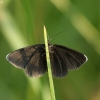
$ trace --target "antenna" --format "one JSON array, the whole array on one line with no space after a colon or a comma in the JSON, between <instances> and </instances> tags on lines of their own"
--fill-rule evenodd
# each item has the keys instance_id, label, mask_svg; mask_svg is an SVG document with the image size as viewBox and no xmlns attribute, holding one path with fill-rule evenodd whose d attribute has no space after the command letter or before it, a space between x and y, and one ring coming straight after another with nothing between
<instances>
[{"instance_id":1,"label":"antenna","mask_svg":"<svg viewBox=\"0 0 100 100\"><path fill-rule=\"evenodd\" d=\"M51 39L58 35L59 34L63 32L64 32L64 30L56 34L51 38L49 40L49 36L47 32L47 34L48 44L50 43ZM41 21L42 25L45 25L42 23Z\"/></svg>"},{"instance_id":2,"label":"antenna","mask_svg":"<svg viewBox=\"0 0 100 100\"><path fill-rule=\"evenodd\" d=\"M56 34L51 38L49 39L49 43L50 42L52 38L53 38L59 34L63 32L64 32L64 30Z\"/></svg>"}]
</instances>

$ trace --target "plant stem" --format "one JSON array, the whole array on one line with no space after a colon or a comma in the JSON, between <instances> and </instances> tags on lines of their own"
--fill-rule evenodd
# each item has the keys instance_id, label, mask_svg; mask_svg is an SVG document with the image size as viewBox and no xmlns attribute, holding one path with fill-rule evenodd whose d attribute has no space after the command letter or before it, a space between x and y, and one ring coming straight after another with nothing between
<instances>
[{"instance_id":1,"label":"plant stem","mask_svg":"<svg viewBox=\"0 0 100 100\"><path fill-rule=\"evenodd\" d=\"M56 100L55 95L54 87L52 75L51 66L49 52L48 43L47 34L45 26L44 27L44 36L45 42L46 54L47 66L48 70L48 74L50 87L51 98L52 100Z\"/></svg>"}]
</instances>

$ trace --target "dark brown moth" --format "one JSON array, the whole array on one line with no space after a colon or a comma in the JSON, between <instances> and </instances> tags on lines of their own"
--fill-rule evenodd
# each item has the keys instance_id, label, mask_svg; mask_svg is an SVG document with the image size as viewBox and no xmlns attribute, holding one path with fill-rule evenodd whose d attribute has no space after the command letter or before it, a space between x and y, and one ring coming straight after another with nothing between
<instances>
[{"instance_id":1,"label":"dark brown moth","mask_svg":"<svg viewBox=\"0 0 100 100\"><path fill-rule=\"evenodd\" d=\"M39 44L31 46L30 46L23 48L17 50L10 53L6 56L6 59L13 65L18 68L25 69L25 70L27 74L28 75L32 77L37 77L42 76L46 71L47 73L47 65L46 58L45 45L43 44ZM76 69L80 67L83 63L87 61L87 57L81 53L77 51L61 45L53 44L49 44L48 42L49 47L49 51L52 70L52 75L55 77L61 78L67 75L68 71L72 69Z\"/></svg>"}]
</instances>

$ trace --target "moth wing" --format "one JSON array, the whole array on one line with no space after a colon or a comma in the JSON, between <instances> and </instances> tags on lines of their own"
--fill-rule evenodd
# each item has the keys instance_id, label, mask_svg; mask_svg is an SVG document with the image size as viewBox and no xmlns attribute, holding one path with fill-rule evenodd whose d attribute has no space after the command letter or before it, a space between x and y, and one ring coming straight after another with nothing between
<instances>
[{"instance_id":1,"label":"moth wing","mask_svg":"<svg viewBox=\"0 0 100 100\"><path fill-rule=\"evenodd\" d=\"M39 44L31 46L30 46L16 50L17 51L14 51L7 55L6 59L13 65L18 68L21 68L25 69L26 72L29 76L38 77L44 74L47 70L46 63L45 52L45 48L44 44Z\"/></svg>"},{"instance_id":2,"label":"moth wing","mask_svg":"<svg viewBox=\"0 0 100 100\"><path fill-rule=\"evenodd\" d=\"M65 63L64 64L63 56L62 58L61 54L59 54L58 50L54 49L56 50L52 49L54 50L52 54L51 52L50 55L51 67L53 76L58 78L65 77L63 76L67 75L68 71Z\"/></svg>"},{"instance_id":3,"label":"moth wing","mask_svg":"<svg viewBox=\"0 0 100 100\"><path fill-rule=\"evenodd\" d=\"M51 46L50 55L52 70L53 76L56 77L60 77L58 78L66 76L68 72L68 70L79 68L87 59L87 57L81 53L75 50L59 45L55 45L55 44Z\"/></svg>"},{"instance_id":4,"label":"moth wing","mask_svg":"<svg viewBox=\"0 0 100 100\"><path fill-rule=\"evenodd\" d=\"M54 45L54 49L55 47L57 51L58 49L58 51L63 58L63 59L66 64L66 66L68 70L80 68L79 67L88 60L86 56L81 53L77 51L61 45Z\"/></svg>"}]
</instances>

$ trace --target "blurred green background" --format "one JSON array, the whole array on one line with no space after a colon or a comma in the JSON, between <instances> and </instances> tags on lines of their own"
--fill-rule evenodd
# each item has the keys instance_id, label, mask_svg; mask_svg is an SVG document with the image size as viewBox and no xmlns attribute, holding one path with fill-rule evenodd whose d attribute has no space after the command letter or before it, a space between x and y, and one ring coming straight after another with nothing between
<instances>
[{"instance_id":1,"label":"blurred green background","mask_svg":"<svg viewBox=\"0 0 100 100\"><path fill-rule=\"evenodd\" d=\"M46 27L50 38L54 35L64 30L64 32L60 34L51 40L52 45L53 44L58 44L70 47L71 48L79 51L87 55L88 59L89 59L88 62L83 65L80 69L76 70L69 71L68 75L64 78L60 79L53 78L54 80L55 89L56 97L57 100L100 100L100 1L98 0L0 0L0 100L51 100L49 86L48 77L47 72L43 77L37 78L31 78L25 75L25 72L14 67L8 62L6 60L6 55L10 52L17 49L30 45L44 43L43 28L42 22Z\"/></svg>"}]
</instances>

